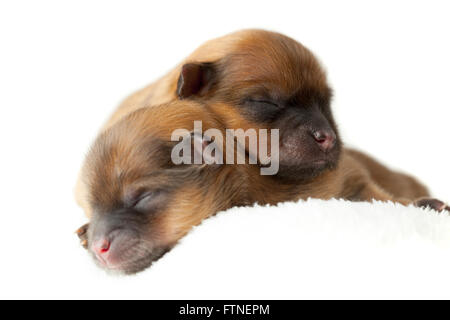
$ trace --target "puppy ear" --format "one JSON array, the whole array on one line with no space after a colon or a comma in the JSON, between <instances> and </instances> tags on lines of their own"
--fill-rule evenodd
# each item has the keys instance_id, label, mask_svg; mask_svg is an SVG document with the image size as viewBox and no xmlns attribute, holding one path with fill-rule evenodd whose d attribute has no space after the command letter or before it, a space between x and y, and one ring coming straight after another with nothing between
<instances>
[{"instance_id":1,"label":"puppy ear","mask_svg":"<svg viewBox=\"0 0 450 320\"><path fill-rule=\"evenodd\" d=\"M211 86L213 82L214 77L216 73L214 68L213 63L189 63L184 65L183 66L178 80L177 89L177 94L180 99L184 99L189 97L195 95L201 96L207 93Z\"/></svg>"}]
</instances>

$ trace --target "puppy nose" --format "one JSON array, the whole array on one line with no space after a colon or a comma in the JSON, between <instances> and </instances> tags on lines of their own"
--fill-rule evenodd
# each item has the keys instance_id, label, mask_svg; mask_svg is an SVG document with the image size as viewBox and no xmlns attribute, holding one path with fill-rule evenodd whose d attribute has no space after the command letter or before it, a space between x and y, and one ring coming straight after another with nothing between
<instances>
[{"instance_id":1,"label":"puppy nose","mask_svg":"<svg viewBox=\"0 0 450 320\"><path fill-rule=\"evenodd\" d=\"M312 133L315 140L321 149L325 152L331 150L334 146L336 142L336 134L331 130L316 130Z\"/></svg>"},{"instance_id":2,"label":"puppy nose","mask_svg":"<svg viewBox=\"0 0 450 320\"><path fill-rule=\"evenodd\" d=\"M111 244L110 240L106 239L107 238L103 238L101 239L95 240L93 244L92 249L98 258L102 260L101 257L103 256L109 251Z\"/></svg>"}]
</instances>

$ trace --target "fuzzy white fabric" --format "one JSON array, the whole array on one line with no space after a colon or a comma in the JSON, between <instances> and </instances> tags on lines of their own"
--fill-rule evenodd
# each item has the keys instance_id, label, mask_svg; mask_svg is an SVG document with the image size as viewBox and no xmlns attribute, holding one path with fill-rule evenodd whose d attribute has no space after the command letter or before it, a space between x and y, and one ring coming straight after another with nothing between
<instances>
[{"instance_id":1,"label":"fuzzy white fabric","mask_svg":"<svg viewBox=\"0 0 450 320\"><path fill-rule=\"evenodd\" d=\"M117 279L107 279L109 283L117 281L129 289L122 291L112 290L112 296L152 298L256 298L260 299L339 298L429 298L450 297L450 217L446 214L388 203L354 203L337 200L330 201L310 200L306 202L280 204L276 207L235 208L217 215L196 228L172 251L148 270L136 276ZM136 285L146 289L136 292L131 288Z\"/></svg>"},{"instance_id":2,"label":"fuzzy white fabric","mask_svg":"<svg viewBox=\"0 0 450 320\"><path fill-rule=\"evenodd\" d=\"M57 234L50 234L46 243L31 243L12 258L5 260L2 287L8 289L1 292L3 297L39 298L210 299L266 299L345 298L450 298L450 215L389 203L355 203L337 200L328 201L310 200L305 202L281 204L275 207L234 208L207 220L195 229L176 247L148 270L134 276L115 276L106 273L95 265L90 257L79 245L74 234L67 232L76 225L71 222ZM29 233L36 228L30 225ZM33 246L42 248L37 251Z\"/></svg>"}]
</instances>

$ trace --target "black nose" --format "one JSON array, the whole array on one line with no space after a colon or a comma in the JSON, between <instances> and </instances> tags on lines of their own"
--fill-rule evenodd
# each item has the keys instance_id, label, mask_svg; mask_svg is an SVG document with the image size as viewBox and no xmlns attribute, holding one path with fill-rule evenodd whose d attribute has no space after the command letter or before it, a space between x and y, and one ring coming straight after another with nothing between
<instances>
[{"instance_id":1,"label":"black nose","mask_svg":"<svg viewBox=\"0 0 450 320\"><path fill-rule=\"evenodd\" d=\"M336 142L336 134L331 130L319 129L321 130L313 130L312 134L315 140L321 149L325 152L327 152L331 150L334 146Z\"/></svg>"}]
</instances>

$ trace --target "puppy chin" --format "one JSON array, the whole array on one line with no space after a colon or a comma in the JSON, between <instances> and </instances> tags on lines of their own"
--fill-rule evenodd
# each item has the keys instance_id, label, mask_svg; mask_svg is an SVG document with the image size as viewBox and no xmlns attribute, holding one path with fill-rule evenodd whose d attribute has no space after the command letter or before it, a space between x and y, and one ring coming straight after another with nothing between
<instances>
[{"instance_id":1,"label":"puppy chin","mask_svg":"<svg viewBox=\"0 0 450 320\"><path fill-rule=\"evenodd\" d=\"M140 257L136 257L135 259L120 261L122 262L114 265L106 265L99 261L95 256L94 258L97 265L108 273L115 275L132 275L143 271L151 267L153 263L157 261L164 256L165 253L169 251L169 249L160 249L155 252L150 253L145 256Z\"/></svg>"},{"instance_id":2,"label":"puppy chin","mask_svg":"<svg viewBox=\"0 0 450 320\"><path fill-rule=\"evenodd\" d=\"M170 248L154 248L144 241L140 241L113 247L111 248L107 256L100 256L91 250L91 252L97 266L112 274L123 275L131 275L143 271L151 266L155 262L161 258L164 254L170 250Z\"/></svg>"},{"instance_id":3,"label":"puppy chin","mask_svg":"<svg viewBox=\"0 0 450 320\"><path fill-rule=\"evenodd\" d=\"M327 171L333 170L337 165L333 163L320 160L322 161L306 164L302 167L297 166L287 165L280 164L279 172L275 176L278 180L284 181L288 183L306 183L311 181L323 173Z\"/></svg>"},{"instance_id":4,"label":"puppy chin","mask_svg":"<svg viewBox=\"0 0 450 320\"><path fill-rule=\"evenodd\" d=\"M164 256L164 255L168 250L161 249L158 253L153 253L135 260L128 261L124 261L122 264L115 267L108 267L100 266L104 269L110 274L125 275L132 275L143 271L151 267L153 263L157 261Z\"/></svg>"},{"instance_id":5,"label":"puppy chin","mask_svg":"<svg viewBox=\"0 0 450 320\"><path fill-rule=\"evenodd\" d=\"M303 157L292 155L286 158L281 157L279 171L275 176L276 178L289 183L306 183L311 181L326 172L336 169L340 158L340 147L336 146L332 151L326 154L322 153L317 154L312 157Z\"/></svg>"}]
</instances>

